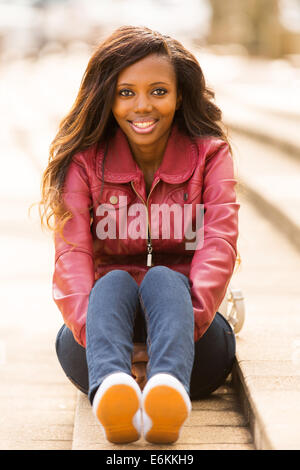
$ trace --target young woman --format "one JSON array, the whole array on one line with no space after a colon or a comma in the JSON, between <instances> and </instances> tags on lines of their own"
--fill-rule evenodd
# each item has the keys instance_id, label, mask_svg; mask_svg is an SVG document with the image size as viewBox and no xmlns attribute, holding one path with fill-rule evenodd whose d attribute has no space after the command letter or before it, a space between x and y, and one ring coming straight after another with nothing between
<instances>
[{"instance_id":1,"label":"young woman","mask_svg":"<svg viewBox=\"0 0 300 470\"><path fill-rule=\"evenodd\" d=\"M237 254L238 217L232 156L221 122L221 112L213 102L214 94L206 86L204 77L196 58L176 40L143 27L124 26L117 30L99 46L89 61L74 106L62 122L51 147L49 162L42 180L42 218L55 233L55 269L53 279L53 297L63 316L64 324L58 334L56 348L59 360L68 378L82 391L87 394L107 439L116 443L136 441L142 433L148 442L175 443L191 409L191 399L205 397L221 385L231 371L235 353L235 337L229 324L217 311L224 296L235 266ZM142 372L147 362L147 373Z\"/></svg>"}]
</instances>

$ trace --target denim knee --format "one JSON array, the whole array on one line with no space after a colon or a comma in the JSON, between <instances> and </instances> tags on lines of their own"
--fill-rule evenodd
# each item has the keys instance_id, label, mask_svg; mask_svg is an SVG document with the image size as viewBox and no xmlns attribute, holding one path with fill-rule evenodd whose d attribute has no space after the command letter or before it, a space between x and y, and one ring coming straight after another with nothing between
<instances>
[{"instance_id":1,"label":"denim knee","mask_svg":"<svg viewBox=\"0 0 300 470\"><path fill-rule=\"evenodd\" d=\"M148 281L161 279L163 280L167 278L171 279L176 280L179 278L183 280L187 286L188 288L189 286L189 281L187 277L183 274L172 269L166 266L160 265L151 268L146 274L143 279L142 284Z\"/></svg>"},{"instance_id":2,"label":"denim knee","mask_svg":"<svg viewBox=\"0 0 300 470\"><path fill-rule=\"evenodd\" d=\"M103 287L105 287L108 285L113 287L120 282L127 282L132 284L132 285L136 284L137 285L135 280L133 278L127 271L119 269L115 269L115 270L110 271L96 281L89 295L90 298L95 295L96 292Z\"/></svg>"},{"instance_id":3,"label":"denim knee","mask_svg":"<svg viewBox=\"0 0 300 470\"><path fill-rule=\"evenodd\" d=\"M189 282L187 277L176 271L164 266L157 266L150 269L142 281L139 294L140 302L146 318L148 337L148 350L149 356L148 371L148 378L155 374L162 372L170 373L176 377L183 383L187 391L189 391L190 377L194 359L194 315L191 297L189 290Z\"/></svg>"},{"instance_id":4,"label":"denim knee","mask_svg":"<svg viewBox=\"0 0 300 470\"><path fill-rule=\"evenodd\" d=\"M109 281L114 282L120 280L126 279L134 281L134 280L130 274L125 270L119 269L115 269L108 272L103 276L98 279L95 283L93 287L93 289L97 286L103 284L101 283Z\"/></svg>"}]
</instances>

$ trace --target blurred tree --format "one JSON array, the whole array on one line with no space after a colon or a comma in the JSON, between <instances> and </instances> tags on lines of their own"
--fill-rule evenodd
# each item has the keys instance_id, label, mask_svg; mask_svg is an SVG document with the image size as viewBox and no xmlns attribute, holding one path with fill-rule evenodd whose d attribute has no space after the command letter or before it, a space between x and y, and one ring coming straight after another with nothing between
<instances>
[{"instance_id":1,"label":"blurred tree","mask_svg":"<svg viewBox=\"0 0 300 470\"><path fill-rule=\"evenodd\" d=\"M237 44L245 47L249 54L266 56L275 58L281 56L283 52L282 47L282 41L283 29L280 22L279 4L278 0L210 0L212 11L211 30L208 37L208 44L218 44L222 45Z\"/></svg>"}]
</instances>

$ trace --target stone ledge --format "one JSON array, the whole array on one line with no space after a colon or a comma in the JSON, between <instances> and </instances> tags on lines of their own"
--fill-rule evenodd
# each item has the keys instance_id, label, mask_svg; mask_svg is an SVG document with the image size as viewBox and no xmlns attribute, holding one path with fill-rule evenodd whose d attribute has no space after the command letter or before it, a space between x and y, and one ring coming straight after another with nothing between
<instances>
[{"instance_id":1,"label":"stone ledge","mask_svg":"<svg viewBox=\"0 0 300 470\"><path fill-rule=\"evenodd\" d=\"M300 410L300 377L283 364L282 375L278 374L278 365L275 360L275 371L269 368L269 361L261 361L262 364L258 365L256 361L240 361L236 360L233 372L233 380L239 395L245 417L249 420L251 432L253 437L255 446L257 450L299 450L300 446L300 422L294 417L299 416ZM276 371L276 376L272 375Z\"/></svg>"}]
</instances>

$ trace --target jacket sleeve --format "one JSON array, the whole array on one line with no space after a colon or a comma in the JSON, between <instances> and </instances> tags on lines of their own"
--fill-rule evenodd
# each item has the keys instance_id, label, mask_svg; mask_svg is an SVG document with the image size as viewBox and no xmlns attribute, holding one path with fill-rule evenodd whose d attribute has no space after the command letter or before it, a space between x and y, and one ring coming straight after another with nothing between
<instances>
[{"instance_id":1,"label":"jacket sleeve","mask_svg":"<svg viewBox=\"0 0 300 470\"><path fill-rule=\"evenodd\" d=\"M94 269L92 236L90 228L90 214L91 198L87 175L83 165L78 164L73 158L66 176L63 192L63 199L67 208L71 210L73 217L66 222L63 232L66 241L58 234L54 234L55 246L55 264L52 287L53 298L60 311L67 326L72 332L76 341L84 347L86 346L85 324L90 292L95 281Z\"/></svg>"},{"instance_id":2,"label":"jacket sleeve","mask_svg":"<svg viewBox=\"0 0 300 470\"><path fill-rule=\"evenodd\" d=\"M206 156L203 172L203 194L204 221L202 241L195 251L190 268L190 282L195 321L194 340L197 341L207 330L214 318L216 312L224 297L234 269L237 255L238 215L239 205L236 201L235 185L233 161L228 144L219 140L215 140L211 144Z\"/></svg>"}]
</instances>

